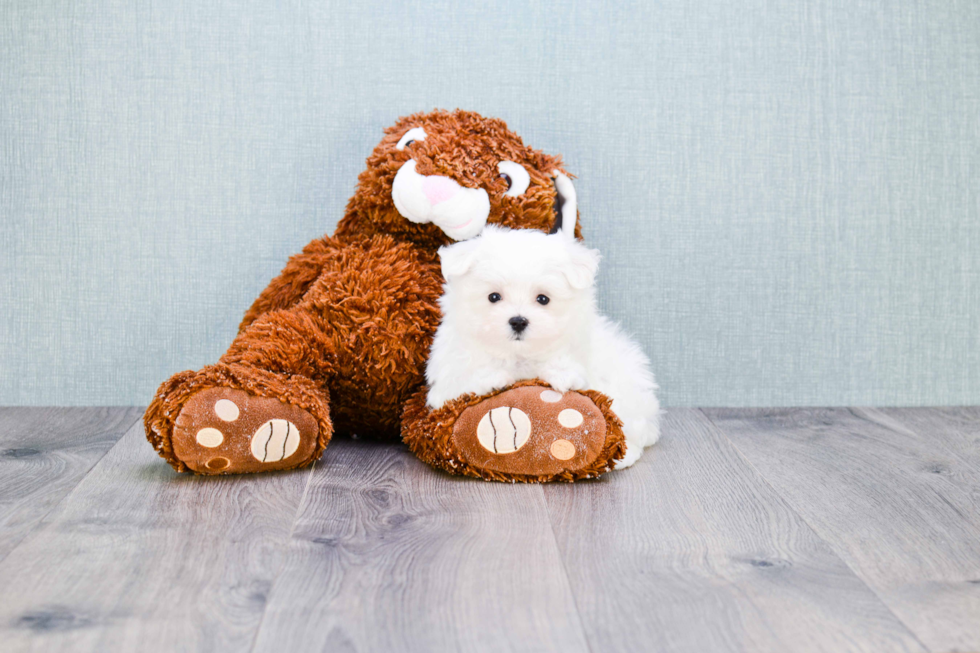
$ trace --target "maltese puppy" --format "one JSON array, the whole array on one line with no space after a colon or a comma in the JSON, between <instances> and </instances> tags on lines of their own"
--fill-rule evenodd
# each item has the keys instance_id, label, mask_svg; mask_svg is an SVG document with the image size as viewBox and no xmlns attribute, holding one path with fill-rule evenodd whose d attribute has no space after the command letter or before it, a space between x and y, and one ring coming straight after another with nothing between
<instances>
[{"instance_id":1,"label":"maltese puppy","mask_svg":"<svg viewBox=\"0 0 980 653\"><path fill-rule=\"evenodd\" d=\"M612 398L612 410L622 419L627 451L616 469L628 467L638 460L644 448L659 440L659 403L655 393L657 387L644 352L614 323L596 312L594 282L599 260L598 251L589 249L574 239L574 223L550 235L535 230L514 230L488 225L478 237L439 249L445 285L440 301L443 317L434 339L426 371L429 407L438 408L449 400L468 393L484 394L524 379L541 378L559 392L592 388ZM557 173L556 184L564 204L562 214L576 216L574 189L568 179Z\"/></svg>"}]
</instances>

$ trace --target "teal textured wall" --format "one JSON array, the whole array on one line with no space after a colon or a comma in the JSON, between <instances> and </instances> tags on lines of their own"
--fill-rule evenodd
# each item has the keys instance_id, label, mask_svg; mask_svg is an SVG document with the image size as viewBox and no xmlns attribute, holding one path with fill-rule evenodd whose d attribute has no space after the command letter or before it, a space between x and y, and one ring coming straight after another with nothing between
<instances>
[{"instance_id":1,"label":"teal textured wall","mask_svg":"<svg viewBox=\"0 0 980 653\"><path fill-rule=\"evenodd\" d=\"M971 0L773 0L666 2L279 2L99 0L64 2L9 0L0 11L0 404L144 404L168 374L214 361L227 345L244 310L293 251L333 228L382 129L401 114L434 107L464 107L503 118L534 147L563 154L577 182L587 239L602 250L601 304L640 338L654 361L666 405L903 404L980 404L980 4Z\"/></svg>"}]
</instances>

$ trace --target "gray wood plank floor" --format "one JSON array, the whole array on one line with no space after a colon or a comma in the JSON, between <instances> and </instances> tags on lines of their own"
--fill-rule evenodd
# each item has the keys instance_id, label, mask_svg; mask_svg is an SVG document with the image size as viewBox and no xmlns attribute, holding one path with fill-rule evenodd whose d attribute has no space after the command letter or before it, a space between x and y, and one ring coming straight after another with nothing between
<instances>
[{"instance_id":1,"label":"gray wood plank floor","mask_svg":"<svg viewBox=\"0 0 980 653\"><path fill-rule=\"evenodd\" d=\"M747 459L877 595L933 651L971 651L980 647L980 471L955 454L949 437L938 431L915 431L872 409L838 409L796 410L714 410L707 413Z\"/></svg>"},{"instance_id":2,"label":"gray wood plank floor","mask_svg":"<svg viewBox=\"0 0 980 653\"><path fill-rule=\"evenodd\" d=\"M257 650L377 651L432 650L588 651L587 644L549 522L540 486L491 483L447 476L424 465L402 447L349 441L339 442L315 472L295 527L285 568L274 586L258 641Z\"/></svg>"},{"instance_id":3,"label":"gray wood plank floor","mask_svg":"<svg viewBox=\"0 0 980 653\"><path fill-rule=\"evenodd\" d=\"M917 651L925 649L876 596L773 490L699 410L674 409L664 417L664 440L626 473L609 475L605 483L544 487L560 548L594 651L660 650L665 651ZM624 605L634 616L627 626L622 619Z\"/></svg>"},{"instance_id":4,"label":"gray wood plank floor","mask_svg":"<svg viewBox=\"0 0 980 653\"><path fill-rule=\"evenodd\" d=\"M508 485L448 477L421 464L399 445L337 439L313 469L233 478L205 478L175 474L144 440L138 409L4 409L0 419L0 650L131 651L417 651L980 651L980 409L677 409L667 412L663 441L631 469L577 485Z\"/></svg>"},{"instance_id":5,"label":"gray wood plank floor","mask_svg":"<svg viewBox=\"0 0 980 653\"><path fill-rule=\"evenodd\" d=\"M0 562L81 479L141 416L142 410L133 408L0 408Z\"/></svg>"}]
</instances>

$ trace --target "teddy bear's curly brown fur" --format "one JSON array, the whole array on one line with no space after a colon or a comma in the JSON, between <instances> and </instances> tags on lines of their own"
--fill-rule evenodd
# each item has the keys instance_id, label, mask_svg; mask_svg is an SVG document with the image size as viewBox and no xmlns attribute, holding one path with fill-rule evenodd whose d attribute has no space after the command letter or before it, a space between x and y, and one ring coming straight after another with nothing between
<instances>
[{"instance_id":1,"label":"teddy bear's curly brown fur","mask_svg":"<svg viewBox=\"0 0 980 653\"><path fill-rule=\"evenodd\" d=\"M490 199L489 223L550 231L556 219L556 193L552 180L553 170L564 172L561 160L528 147L499 120L464 111L436 111L405 116L389 129L371 155L334 235L315 240L293 257L247 311L233 343L217 363L195 372L181 372L162 384L144 418L148 441L175 469L206 474L260 471L304 466L319 457L335 430L373 437L398 437L404 410L406 441L428 462L462 473L468 462L456 455L451 466L440 465L439 455L417 444L428 435L420 425L430 417L425 409L408 401L424 383L424 364L440 316L437 302L443 283L436 249L453 241L436 225L413 223L400 215L392 201L392 183L401 165L414 158L418 174L447 176L464 187L486 189ZM536 474L532 459L517 473L475 473L486 477L531 480L571 479L594 475L622 456L621 433L606 400L598 393L593 399L609 427L600 454L574 470ZM508 183L498 174L497 165L502 159L520 163L530 173L530 187L519 197L504 196ZM423 127L427 137L399 150L395 144L412 127ZM441 424L452 425L452 415L440 413Z\"/></svg>"}]
</instances>

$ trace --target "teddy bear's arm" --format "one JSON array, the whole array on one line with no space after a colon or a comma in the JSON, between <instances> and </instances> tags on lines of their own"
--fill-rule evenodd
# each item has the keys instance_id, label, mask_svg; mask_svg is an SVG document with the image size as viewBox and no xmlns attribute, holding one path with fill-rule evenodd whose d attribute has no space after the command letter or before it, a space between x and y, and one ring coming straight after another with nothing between
<instances>
[{"instance_id":1,"label":"teddy bear's arm","mask_svg":"<svg viewBox=\"0 0 980 653\"><path fill-rule=\"evenodd\" d=\"M337 245L332 238L324 237L313 241L306 246L301 253L291 257L284 268L259 295L245 314L239 326L239 334L243 331L259 317L269 311L287 309L299 302L310 287L320 275L328 258L336 251Z\"/></svg>"}]
</instances>

